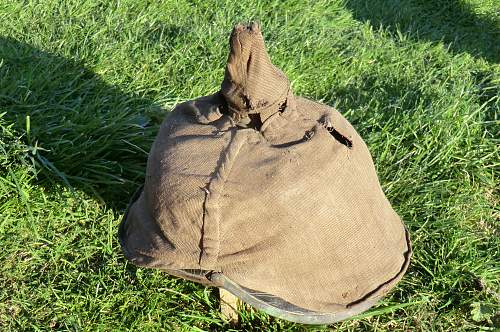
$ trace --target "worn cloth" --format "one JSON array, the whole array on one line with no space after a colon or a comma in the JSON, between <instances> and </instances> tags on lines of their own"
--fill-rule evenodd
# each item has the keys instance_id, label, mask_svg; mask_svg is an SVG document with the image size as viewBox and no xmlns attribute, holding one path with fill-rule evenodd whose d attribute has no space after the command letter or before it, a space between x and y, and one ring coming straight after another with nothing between
<instances>
[{"instance_id":1,"label":"worn cloth","mask_svg":"<svg viewBox=\"0 0 500 332\"><path fill-rule=\"evenodd\" d=\"M334 108L303 98L294 96L285 75L270 62L258 24L235 26L230 39L230 52L224 79L219 92L177 105L162 124L149 156L144 189L130 207L123 225L122 244L126 257L139 266L171 270L180 269L195 269L220 272L241 286L275 295L297 306L320 312L335 312L368 298L381 297L399 281L407 268L411 252L410 242L405 228L383 193L367 146L349 122Z\"/></svg>"}]
</instances>

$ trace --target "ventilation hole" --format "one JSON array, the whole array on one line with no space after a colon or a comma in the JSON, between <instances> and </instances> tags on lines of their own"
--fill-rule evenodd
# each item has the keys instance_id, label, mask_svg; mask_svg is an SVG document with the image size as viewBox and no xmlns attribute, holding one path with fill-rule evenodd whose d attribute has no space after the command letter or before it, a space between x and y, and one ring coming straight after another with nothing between
<instances>
[{"instance_id":1,"label":"ventilation hole","mask_svg":"<svg viewBox=\"0 0 500 332\"><path fill-rule=\"evenodd\" d=\"M327 127L328 132L340 143L351 149L353 145L351 140L343 135L334 128L332 127Z\"/></svg>"},{"instance_id":2,"label":"ventilation hole","mask_svg":"<svg viewBox=\"0 0 500 332\"><path fill-rule=\"evenodd\" d=\"M278 110L281 113L283 113L285 110L287 106L287 102L285 99L285 102L281 104Z\"/></svg>"},{"instance_id":3,"label":"ventilation hole","mask_svg":"<svg viewBox=\"0 0 500 332\"><path fill-rule=\"evenodd\" d=\"M313 137L315 132L314 131L313 129L306 131L303 137L303 141L305 141L309 140Z\"/></svg>"}]
</instances>

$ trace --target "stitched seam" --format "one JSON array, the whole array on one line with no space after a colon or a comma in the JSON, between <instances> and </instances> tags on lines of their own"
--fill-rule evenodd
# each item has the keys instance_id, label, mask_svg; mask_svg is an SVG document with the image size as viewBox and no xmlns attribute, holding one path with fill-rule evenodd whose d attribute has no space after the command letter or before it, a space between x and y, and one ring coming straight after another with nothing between
<instances>
[{"instance_id":1,"label":"stitched seam","mask_svg":"<svg viewBox=\"0 0 500 332\"><path fill-rule=\"evenodd\" d=\"M216 242L213 256L207 254L205 243L203 245L202 252L200 256L200 265L204 261L208 261L209 265L214 265L218 262L218 258L220 253L220 213L219 198L223 192L226 181L230 173L235 160L244 144L248 141L248 134L243 137L240 136L244 133L236 130L230 142L225 151L221 161L215 173L208 184L204 205L204 212L203 229L210 224L215 227L215 232ZM206 237L204 233L202 237Z\"/></svg>"}]
</instances>

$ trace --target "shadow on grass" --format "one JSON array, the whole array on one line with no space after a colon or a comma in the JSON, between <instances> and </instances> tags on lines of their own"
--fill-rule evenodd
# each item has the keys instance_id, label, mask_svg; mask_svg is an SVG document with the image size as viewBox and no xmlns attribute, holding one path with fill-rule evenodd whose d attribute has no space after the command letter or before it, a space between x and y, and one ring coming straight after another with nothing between
<instances>
[{"instance_id":1,"label":"shadow on grass","mask_svg":"<svg viewBox=\"0 0 500 332\"><path fill-rule=\"evenodd\" d=\"M388 28L391 33L397 36L398 30L417 40L442 41L455 53L466 52L474 56L480 57L492 63L500 63L500 23L497 18L484 15L477 15L471 5L458 0L433 1L429 0L345 0L346 7L353 12L354 18L361 21L369 21L372 26L377 29L381 26Z\"/></svg>"},{"instance_id":2,"label":"shadow on grass","mask_svg":"<svg viewBox=\"0 0 500 332\"><path fill-rule=\"evenodd\" d=\"M0 37L0 112L6 112L7 119L15 123L15 128L24 134L25 143L38 152L31 157L37 166L39 183L63 182L69 187L81 189L91 195L100 199L112 208L124 209L136 186L143 182L147 154L165 112L151 101L143 97L124 92L118 88L107 83L101 78L78 62L45 52L25 43L10 38Z\"/></svg>"}]
</instances>

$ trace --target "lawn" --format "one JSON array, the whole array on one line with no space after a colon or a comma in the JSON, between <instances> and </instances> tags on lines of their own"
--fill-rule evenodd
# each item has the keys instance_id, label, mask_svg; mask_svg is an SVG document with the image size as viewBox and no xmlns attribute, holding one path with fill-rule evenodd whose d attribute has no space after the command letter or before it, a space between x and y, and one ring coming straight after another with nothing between
<instances>
[{"instance_id":1,"label":"lawn","mask_svg":"<svg viewBox=\"0 0 500 332\"><path fill-rule=\"evenodd\" d=\"M0 331L48 330L103 331L129 330L202 331L245 330L293 331L333 329L337 331L465 331L491 330L500 327L500 216L499 208L500 144L500 6L496 0L398 0L271 1L157 1L48 0L42 1L0 1ZM131 265L123 257L117 239L117 227L133 190L143 181L147 153L163 118L176 103L218 91L227 57L229 34L234 22L260 20L272 61L289 76L295 93L335 106L350 120L370 147L385 193L410 230L415 252L407 275L384 301L361 317L327 327L310 327L278 320L256 311L243 311L240 326L231 327L220 318L216 290Z\"/></svg>"}]
</instances>

